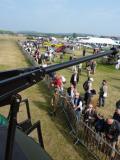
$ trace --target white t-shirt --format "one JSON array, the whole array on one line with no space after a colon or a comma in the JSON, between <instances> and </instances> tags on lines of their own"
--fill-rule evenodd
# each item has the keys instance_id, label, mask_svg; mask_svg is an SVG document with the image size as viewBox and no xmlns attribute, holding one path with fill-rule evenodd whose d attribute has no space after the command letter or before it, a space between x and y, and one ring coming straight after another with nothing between
<instances>
[{"instance_id":1,"label":"white t-shirt","mask_svg":"<svg viewBox=\"0 0 120 160\"><path fill-rule=\"evenodd\" d=\"M77 80L77 75L75 73L74 78L75 83Z\"/></svg>"},{"instance_id":2,"label":"white t-shirt","mask_svg":"<svg viewBox=\"0 0 120 160\"><path fill-rule=\"evenodd\" d=\"M65 83L66 81L66 80L64 76L61 76L62 82Z\"/></svg>"}]
</instances>

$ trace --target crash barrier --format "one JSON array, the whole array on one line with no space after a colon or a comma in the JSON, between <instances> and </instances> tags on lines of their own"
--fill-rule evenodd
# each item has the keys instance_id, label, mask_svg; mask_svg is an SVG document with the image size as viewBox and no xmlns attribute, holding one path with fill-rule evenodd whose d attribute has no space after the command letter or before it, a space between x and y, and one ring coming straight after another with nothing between
<instances>
[{"instance_id":1,"label":"crash barrier","mask_svg":"<svg viewBox=\"0 0 120 160\"><path fill-rule=\"evenodd\" d=\"M119 152L115 149L105 140L104 136L101 135L97 133L94 129L94 128L89 127L83 120L83 118L81 114L80 120L78 120L72 106L70 102L66 97L64 94L59 94L59 96L57 104L60 109L61 109L65 116L70 130L70 134L74 137L75 141L75 144L81 143L82 144L97 158L95 159L104 160L119 160L120 158L120 152ZM27 57L32 63L34 66L38 66L39 65L33 62L34 61L35 61L33 57L30 55L23 49L24 52ZM45 84L46 83L50 88L50 85L49 76L46 76ZM32 61L31 59L32 57ZM21 47L22 49L22 46Z\"/></svg>"}]
</instances>

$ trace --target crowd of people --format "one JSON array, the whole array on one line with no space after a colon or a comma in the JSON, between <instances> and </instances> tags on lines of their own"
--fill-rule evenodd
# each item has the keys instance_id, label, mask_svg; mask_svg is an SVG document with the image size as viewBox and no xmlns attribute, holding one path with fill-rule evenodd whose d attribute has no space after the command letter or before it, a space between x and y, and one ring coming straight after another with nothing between
<instances>
[{"instance_id":1,"label":"crowd of people","mask_svg":"<svg viewBox=\"0 0 120 160\"><path fill-rule=\"evenodd\" d=\"M31 41L24 41L22 45L24 50L30 55L34 58L34 59L39 65L46 66L48 61L50 62L48 63L50 63L54 62L55 54L55 48L52 46L48 47L44 47L44 53L40 52L40 46L37 42ZM41 42L41 45L43 42L45 41Z\"/></svg>"},{"instance_id":2,"label":"crowd of people","mask_svg":"<svg viewBox=\"0 0 120 160\"><path fill-rule=\"evenodd\" d=\"M58 106L57 101L60 94L64 95L68 101L69 101L76 116L78 122L82 119L88 126L95 130L98 134L103 135L104 135L104 138L111 144L113 148L120 149L120 104L117 106L116 107L113 116L106 119L102 116L98 114L96 109L97 105L99 108L100 106L104 107L105 105L106 98L108 94L108 90L107 81L105 80L102 81L99 91L99 96L96 102L96 103L97 104L93 103L95 94L96 96L96 91L94 90L92 84L93 80L94 79L89 77L84 83L83 86L85 93L84 95L81 95L77 88L77 84L79 81L78 74L75 70L75 73L73 73L70 79L70 87L67 88L66 92L63 93L64 89L64 83L66 83L66 79L63 83L62 77L64 76L59 75L52 78L50 83L55 90L54 94L52 98L52 103L53 113L55 116L58 108ZM112 152L112 156L114 157L114 153L116 152Z\"/></svg>"},{"instance_id":3,"label":"crowd of people","mask_svg":"<svg viewBox=\"0 0 120 160\"><path fill-rule=\"evenodd\" d=\"M53 88L53 95L51 101L52 111L53 115L56 115L57 109L58 108L57 103L59 96L60 95L64 95L70 103L78 121L82 118L85 123L90 127L94 128L99 134L104 133L104 137L105 136L107 141L115 148L117 147L117 149L120 148L120 104L116 107L115 111L112 117L105 119L97 113L97 107L104 107L105 105L106 99L108 95L108 85L106 80L103 80L99 88L99 93L97 96L96 91L93 87L93 83L94 79L90 76L96 73L96 68L97 64L95 60L92 60L86 63L87 80L83 83L84 95L81 95L77 87L77 86L79 82L79 76L81 75L82 69L82 64L77 65L72 68L73 73L70 78L70 87L69 87L65 90L64 86L66 82L66 78L64 76L57 73L50 73L49 76L49 88ZM48 58L51 63L55 61L54 60L55 52L53 48L49 47L46 48L46 52L44 54L43 59L38 46L32 42L28 43L24 42L23 46L26 51L35 58L35 59L40 65L40 63L45 65ZM63 61L63 55L61 54L60 58L62 63ZM69 60L76 59L76 58L77 57L73 56L69 58L71 59ZM83 56L85 56L85 50L83 50ZM30 49L30 45L31 47L33 49Z\"/></svg>"}]
</instances>

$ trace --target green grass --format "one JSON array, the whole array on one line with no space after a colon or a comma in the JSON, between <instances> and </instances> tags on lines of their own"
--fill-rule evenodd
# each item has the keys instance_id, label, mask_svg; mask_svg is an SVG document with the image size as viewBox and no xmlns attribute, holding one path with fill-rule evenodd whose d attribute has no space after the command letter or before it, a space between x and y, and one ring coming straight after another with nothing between
<instances>
[{"instance_id":1,"label":"green grass","mask_svg":"<svg viewBox=\"0 0 120 160\"><path fill-rule=\"evenodd\" d=\"M0 65L0 70L6 70L10 67L9 66L5 65Z\"/></svg>"}]
</instances>

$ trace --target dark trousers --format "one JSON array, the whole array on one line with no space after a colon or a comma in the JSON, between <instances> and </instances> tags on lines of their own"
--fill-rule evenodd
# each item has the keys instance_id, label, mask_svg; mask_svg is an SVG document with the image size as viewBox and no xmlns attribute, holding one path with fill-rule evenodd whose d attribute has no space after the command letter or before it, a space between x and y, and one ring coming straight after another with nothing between
<instances>
[{"instance_id":1,"label":"dark trousers","mask_svg":"<svg viewBox=\"0 0 120 160\"><path fill-rule=\"evenodd\" d=\"M99 106L103 106L104 108L105 102L105 97L102 96L104 95L100 95L99 98Z\"/></svg>"},{"instance_id":2,"label":"dark trousers","mask_svg":"<svg viewBox=\"0 0 120 160\"><path fill-rule=\"evenodd\" d=\"M91 94L91 93L86 92L84 96L84 100L86 105L90 104L92 95Z\"/></svg>"}]
</instances>

